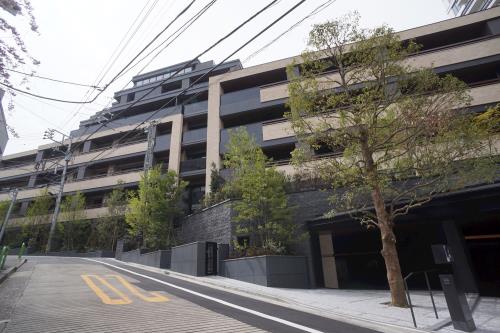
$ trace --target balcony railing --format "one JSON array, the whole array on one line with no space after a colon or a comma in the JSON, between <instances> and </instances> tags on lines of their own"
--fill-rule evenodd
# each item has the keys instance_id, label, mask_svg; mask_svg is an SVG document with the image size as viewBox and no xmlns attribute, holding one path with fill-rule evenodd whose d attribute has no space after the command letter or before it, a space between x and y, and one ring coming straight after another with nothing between
<instances>
[{"instance_id":1,"label":"balcony railing","mask_svg":"<svg viewBox=\"0 0 500 333\"><path fill-rule=\"evenodd\" d=\"M206 167L206 158L196 158L198 159L193 159L189 160L181 161L180 166L180 171L183 172L189 172L193 171L204 170Z\"/></svg>"},{"instance_id":2,"label":"balcony railing","mask_svg":"<svg viewBox=\"0 0 500 333\"><path fill-rule=\"evenodd\" d=\"M193 143L202 142L206 141L207 135L207 128L205 127L206 128L202 128L191 130L184 132L183 137L183 144L188 144Z\"/></svg>"},{"instance_id":3,"label":"balcony railing","mask_svg":"<svg viewBox=\"0 0 500 333\"><path fill-rule=\"evenodd\" d=\"M198 102L184 105L184 116L188 116L195 115L208 112L208 101L201 101L203 102Z\"/></svg>"}]
</instances>

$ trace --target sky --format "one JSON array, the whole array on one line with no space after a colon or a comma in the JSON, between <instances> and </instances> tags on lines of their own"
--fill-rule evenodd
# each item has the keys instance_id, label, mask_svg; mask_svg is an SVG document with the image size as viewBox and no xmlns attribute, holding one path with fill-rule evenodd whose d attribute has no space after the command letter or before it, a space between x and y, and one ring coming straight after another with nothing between
<instances>
[{"instance_id":1,"label":"sky","mask_svg":"<svg viewBox=\"0 0 500 333\"><path fill-rule=\"evenodd\" d=\"M91 85L101 80L100 86L109 81L127 63L192 0L93 0L79 1L57 0L31 0L39 28L39 35L29 31L26 20L21 17L12 18L0 9L0 16L10 20L20 31L31 55L41 62L38 66L20 66L18 70L28 72L35 70L38 75ZM246 67L299 54L307 47L307 35L313 24L323 23L355 10L361 14L361 27L370 28L386 24L399 31L448 19L445 6L442 1L430 0L337 0L321 12L308 19L267 48L249 58L256 51L322 4L326 0L309 0L236 55ZM80 121L111 104L113 93L131 85L128 81L148 63L149 57L106 89L94 103L83 105L68 104L44 100L19 94L14 99L15 110L7 113L7 97L3 102L8 124L16 130L21 138L10 137L5 154L11 154L32 149L49 142L42 140L44 130L51 127L65 133L78 128ZM217 0L215 4L197 21L142 71L146 72L191 59L247 18L270 2L270 0ZM204 61L213 60L217 63L297 2L297 0L281 0L246 26L232 37L200 59ZM57 83L30 77L29 88L32 93L60 99L82 101L87 99L88 88ZM153 44L152 48L163 41L210 0L197 0L189 10ZM10 80L15 84L20 83L23 77L14 73ZM119 50L125 46L120 54L115 50ZM5 34L0 34L0 38L5 38Z\"/></svg>"}]
</instances>

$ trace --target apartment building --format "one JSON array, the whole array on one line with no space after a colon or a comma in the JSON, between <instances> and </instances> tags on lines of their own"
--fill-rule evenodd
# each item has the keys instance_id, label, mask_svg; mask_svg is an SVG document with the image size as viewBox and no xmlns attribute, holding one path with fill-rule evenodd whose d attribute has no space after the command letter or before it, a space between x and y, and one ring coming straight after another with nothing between
<instances>
[{"instance_id":1,"label":"apartment building","mask_svg":"<svg viewBox=\"0 0 500 333\"><path fill-rule=\"evenodd\" d=\"M154 165L161 163L163 167L177 172L181 178L189 181L186 197L186 204L188 211L192 209L203 195L205 183L205 156L207 132L208 78L196 81L215 66L213 61L203 62L195 61L187 67L185 62L136 76L132 78L133 87L114 93L115 102L108 108L81 122L79 128L71 132L73 154L69 164L67 180L64 189L64 196L79 191L85 195L87 206L86 214L88 218L95 218L106 213L102 199L117 185L130 189L136 188L145 167L145 160L148 153ZM17 153L2 158L0 172L0 200L8 200L8 189L19 188L17 207L13 215L21 218L10 221L12 226L21 223L29 204L44 188L48 188L49 193L56 193L62 168L55 166L57 161L62 163L62 153L64 148L51 143L34 150ZM240 62L236 60L224 64L210 74L217 75L242 68ZM174 79L148 93L158 82L170 77L181 69ZM179 92L192 85L182 97L174 98Z\"/></svg>"},{"instance_id":2,"label":"apartment building","mask_svg":"<svg viewBox=\"0 0 500 333\"><path fill-rule=\"evenodd\" d=\"M461 16L471 14L480 11L489 9L494 7L500 5L500 1L496 0L443 0L447 7L447 11L449 15L456 16Z\"/></svg>"},{"instance_id":3,"label":"apartment building","mask_svg":"<svg viewBox=\"0 0 500 333\"><path fill-rule=\"evenodd\" d=\"M209 187L211 164L220 169L230 130L242 126L252 134L267 156L272 157L280 170L291 174L295 171L289 162L296 140L284 115L288 93L287 66L299 58L293 57L245 68L236 59L218 68L207 78L198 82L185 94L178 98L172 98L214 66L213 62L197 62L146 96L147 91L159 81L169 77L187 63L183 63L133 77L133 87L115 93L115 104L81 123L80 127L70 133L78 149L72 158L65 195L81 190L87 198L87 218L94 218L104 213L103 197L121 182L127 188L135 188L145 167L152 161L176 172L189 183L186 198L187 211L193 210ZM499 183L444 196L409 215L397 229L404 273L424 269L433 265L430 244L450 243L473 269L458 268L466 285L473 287L472 270L480 277L480 286L490 294L500 273L493 269L500 244ZM473 99L469 111L480 112L500 101L500 6L487 10L400 32L401 40L413 39L422 46L422 50L410 58L414 65L433 68L438 74L453 74L468 84ZM346 216L333 220L323 218L322 214L329 209L326 196L317 192L296 195L300 211L296 220L309 231L310 239L302 245L302 253L309 256L312 285L332 287L376 287L385 283L384 265L379 254L379 237ZM34 150L2 157L0 167L0 189L19 188L17 214L21 217L41 188L48 186L50 192L55 192L53 168L47 169L51 162L60 159L59 147L49 143ZM0 200L7 200L8 192L2 192ZM206 234L190 237L206 240ZM331 152L318 150L318 157ZM13 219L13 225L23 223L20 219ZM130 133L125 140L120 140L124 133ZM415 259L415 250L422 254Z\"/></svg>"}]
</instances>

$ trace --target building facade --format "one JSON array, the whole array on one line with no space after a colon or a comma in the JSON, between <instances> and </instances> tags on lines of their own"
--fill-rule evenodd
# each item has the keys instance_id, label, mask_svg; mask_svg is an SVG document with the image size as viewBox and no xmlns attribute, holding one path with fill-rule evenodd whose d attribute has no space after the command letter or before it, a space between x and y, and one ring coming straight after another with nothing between
<instances>
[{"instance_id":1,"label":"building facade","mask_svg":"<svg viewBox=\"0 0 500 333\"><path fill-rule=\"evenodd\" d=\"M109 108L82 122L79 128L71 132L73 143L77 148L70 163L69 174L65 188L65 196L79 190L87 196L87 218L95 218L107 212L102 199L116 186L135 188L145 168L152 163L162 163L164 167L177 172L181 178L189 182L185 200L187 211L195 210L203 194L209 189L211 165L220 169L231 129L243 126L251 133L266 155L272 158L278 169L290 174L296 172L289 162L297 141L284 115L287 110L288 87L287 66L299 58L293 57L245 68L236 59L218 68L208 77L195 83L183 96L173 98L214 67L213 62L197 62L169 81L146 95L151 87L185 67L186 62L134 77L133 87L115 93L115 103ZM396 228L405 273L433 267L430 245L443 242L454 245L469 266L456 268L463 272L464 283L472 287L477 280L488 295L497 286L499 274L495 255L500 248L499 183L438 198L433 203L407 216ZM500 102L500 6L468 15L400 32L401 40L413 40L422 45L421 51L409 58L413 65L432 68L441 75L451 74L461 79L469 86L472 99L469 112L480 112ZM310 239L298 247L298 252L308 255L312 285L330 287L379 287L385 283L384 267L379 254L379 237L348 218L326 219L321 215L328 210L327 195L303 191L291 194L291 200L300 207L296 220L309 232ZM34 150L2 157L0 172L0 189L19 188L17 218L12 219L12 226L21 224L30 201L45 187L55 193L53 162L61 158L53 143ZM190 216L185 238L211 241L207 237L212 234L227 238L232 229L218 225L217 233L209 233L210 226L200 228L194 217ZM404 260L417 252L421 254L418 260ZM6 200L9 194L5 191L0 194L0 200ZM219 212L220 216L231 217L231 212ZM469 257L476 257L473 268ZM200 223L211 223L209 218ZM318 158L324 153L318 150Z\"/></svg>"},{"instance_id":2,"label":"building facade","mask_svg":"<svg viewBox=\"0 0 500 333\"><path fill-rule=\"evenodd\" d=\"M489 9L494 7L500 5L500 1L496 0L444 0L445 5L447 6L447 10L448 14L456 17L471 14L480 11Z\"/></svg>"}]
</instances>

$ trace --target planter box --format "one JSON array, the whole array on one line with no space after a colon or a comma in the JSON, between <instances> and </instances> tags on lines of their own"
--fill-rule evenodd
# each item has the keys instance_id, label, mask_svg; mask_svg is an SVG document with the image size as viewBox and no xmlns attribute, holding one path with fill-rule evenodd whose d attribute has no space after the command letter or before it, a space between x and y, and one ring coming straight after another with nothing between
<instances>
[{"instance_id":1,"label":"planter box","mask_svg":"<svg viewBox=\"0 0 500 333\"><path fill-rule=\"evenodd\" d=\"M248 257L224 260L224 272L223 276L234 279L256 284L270 287L293 288L309 288L309 284L307 262L306 256L289 256L267 255L266 256Z\"/></svg>"},{"instance_id":2,"label":"planter box","mask_svg":"<svg viewBox=\"0 0 500 333\"><path fill-rule=\"evenodd\" d=\"M169 250L160 250L156 251L147 253L141 255L140 259L140 263L144 265L160 268L170 268L171 264L171 251Z\"/></svg>"},{"instance_id":3,"label":"planter box","mask_svg":"<svg viewBox=\"0 0 500 333\"><path fill-rule=\"evenodd\" d=\"M148 250L142 249L139 249L126 252L122 252L119 260L160 268L170 268L171 252L170 250L161 250L149 252L145 252Z\"/></svg>"},{"instance_id":4,"label":"planter box","mask_svg":"<svg viewBox=\"0 0 500 333\"><path fill-rule=\"evenodd\" d=\"M171 270L185 274L196 276L200 276L205 275L205 254L206 242L196 242L182 245L172 248Z\"/></svg>"}]
</instances>

